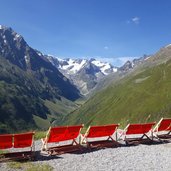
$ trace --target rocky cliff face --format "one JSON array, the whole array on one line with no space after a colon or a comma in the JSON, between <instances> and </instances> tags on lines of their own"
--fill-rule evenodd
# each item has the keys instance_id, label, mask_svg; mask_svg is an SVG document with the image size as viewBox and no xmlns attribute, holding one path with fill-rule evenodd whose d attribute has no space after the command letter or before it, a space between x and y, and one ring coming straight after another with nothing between
<instances>
[{"instance_id":1,"label":"rocky cliff face","mask_svg":"<svg viewBox=\"0 0 171 171\"><path fill-rule=\"evenodd\" d=\"M42 55L28 45L22 36L18 34L10 28L2 26L0 26L0 132L11 132L19 130L28 130L38 128L33 117L36 116L44 120L48 119L47 114L51 115L51 110L45 105L45 101L53 102L60 101L60 106L62 103L61 98L65 98L69 101L73 101L80 97L79 90L55 67Z\"/></svg>"},{"instance_id":2,"label":"rocky cliff face","mask_svg":"<svg viewBox=\"0 0 171 171\"><path fill-rule=\"evenodd\" d=\"M79 92L75 86L71 84L69 80L55 67L40 53L39 53L28 45L22 36L18 34L10 28L2 26L0 26L0 56L3 57L12 63L20 68L24 71L30 72L34 77L42 83L43 83L46 88L48 89L48 88L52 90L54 94L54 96L58 96L60 95L72 100L79 98Z\"/></svg>"}]
</instances>

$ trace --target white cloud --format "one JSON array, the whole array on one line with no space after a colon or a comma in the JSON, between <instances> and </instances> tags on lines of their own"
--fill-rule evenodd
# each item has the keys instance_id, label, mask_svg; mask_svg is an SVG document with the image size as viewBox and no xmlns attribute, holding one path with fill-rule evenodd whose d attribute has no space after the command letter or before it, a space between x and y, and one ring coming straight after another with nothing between
<instances>
[{"instance_id":1,"label":"white cloud","mask_svg":"<svg viewBox=\"0 0 171 171\"><path fill-rule=\"evenodd\" d=\"M105 49L103 50L109 50L109 47L107 46L102 47Z\"/></svg>"},{"instance_id":2,"label":"white cloud","mask_svg":"<svg viewBox=\"0 0 171 171\"><path fill-rule=\"evenodd\" d=\"M135 24L139 24L140 22L140 18L138 17L134 17L126 21L127 24L131 24L131 23Z\"/></svg>"},{"instance_id":3,"label":"white cloud","mask_svg":"<svg viewBox=\"0 0 171 171\"><path fill-rule=\"evenodd\" d=\"M131 19L133 23L138 24L139 24L140 20L140 18L139 17L135 17Z\"/></svg>"},{"instance_id":4,"label":"white cloud","mask_svg":"<svg viewBox=\"0 0 171 171\"><path fill-rule=\"evenodd\" d=\"M104 49L107 50L110 48L107 46L105 46Z\"/></svg>"}]
</instances>

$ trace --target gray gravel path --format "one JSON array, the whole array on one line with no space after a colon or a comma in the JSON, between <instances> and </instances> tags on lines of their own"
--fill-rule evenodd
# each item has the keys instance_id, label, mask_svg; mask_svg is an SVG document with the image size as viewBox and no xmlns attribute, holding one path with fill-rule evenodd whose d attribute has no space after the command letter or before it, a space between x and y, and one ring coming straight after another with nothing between
<instances>
[{"instance_id":1,"label":"gray gravel path","mask_svg":"<svg viewBox=\"0 0 171 171\"><path fill-rule=\"evenodd\" d=\"M36 141L37 161L33 162L36 163L43 164L47 163L53 167L55 171L107 171L125 171L129 170L142 171L146 170L152 171L150 170L159 171L157 170L164 171L171 171L171 143L154 145L141 145L128 147L108 148L95 151L87 153L79 154L65 154L58 156L51 157L49 156L44 156L40 155L40 151L41 143L40 141ZM0 163L0 170L5 171L9 170L4 163Z\"/></svg>"}]
</instances>

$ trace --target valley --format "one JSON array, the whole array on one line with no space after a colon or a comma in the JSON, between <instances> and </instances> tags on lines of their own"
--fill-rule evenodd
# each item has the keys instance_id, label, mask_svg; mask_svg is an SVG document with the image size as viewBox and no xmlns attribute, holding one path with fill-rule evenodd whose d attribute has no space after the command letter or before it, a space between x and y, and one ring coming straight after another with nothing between
<instances>
[{"instance_id":1,"label":"valley","mask_svg":"<svg viewBox=\"0 0 171 171\"><path fill-rule=\"evenodd\" d=\"M62 59L49 55L45 55L39 51L32 48L27 44L23 37L10 28L1 25L0 30L0 105L0 129L1 133L32 129L41 130L47 130L48 126L61 125L73 125L82 123L87 126L92 125L119 123L123 126L131 122L141 122L154 121L162 117L171 117L171 105L170 101L171 97L171 82L170 78L171 72L171 46L169 45L162 48L155 54L150 56L146 55L132 61L127 61L122 67L114 67L109 63L99 61L95 59Z\"/></svg>"}]
</instances>

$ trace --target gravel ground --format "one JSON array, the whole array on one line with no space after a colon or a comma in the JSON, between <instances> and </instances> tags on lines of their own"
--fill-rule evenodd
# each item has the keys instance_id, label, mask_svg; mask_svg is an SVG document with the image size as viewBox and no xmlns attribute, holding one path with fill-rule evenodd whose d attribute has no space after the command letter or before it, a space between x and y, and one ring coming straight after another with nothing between
<instances>
[{"instance_id":1,"label":"gravel ground","mask_svg":"<svg viewBox=\"0 0 171 171\"><path fill-rule=\"evenodd\" d=\"M171 171L171 143L152 145L144 145L132 146L128 147L126 146L115 148L108 148L80 154L63 154L59 156L54 156L52 157L48 156L44 156L40 154L41 142L37 140L35 144L36 146L36 155L37 153L36 161L32 162L35 164L39 163L40 164L48 164L53 167L55 171L82 171L104 171L108 170L109 171L113 170L118 171L132 170L139 171L149 170L149 171L153 170L159 171L157 170L164 171ZM7 167L6 163L0 163L0 170L5 171L11 171L11 169Z\"/></svg>"}]
</instances>

